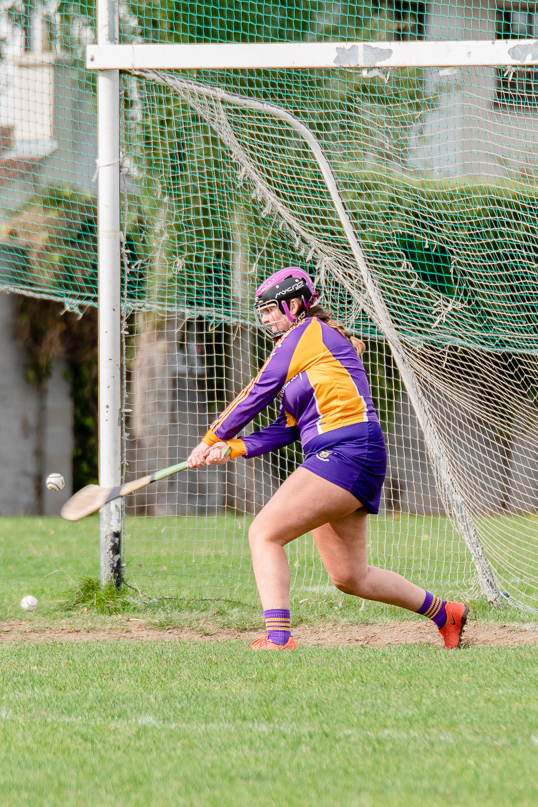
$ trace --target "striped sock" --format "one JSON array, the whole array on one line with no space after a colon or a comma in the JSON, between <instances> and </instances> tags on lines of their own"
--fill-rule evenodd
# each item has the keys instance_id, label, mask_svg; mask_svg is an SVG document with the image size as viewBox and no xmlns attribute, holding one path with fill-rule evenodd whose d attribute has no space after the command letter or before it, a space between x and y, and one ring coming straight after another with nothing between
<instances>
[{"instance_id":1,"label":"striped sock","mask_svg":"<svg viewBox=\"0 0 538 807\"><path fill-rule=\"evenodd\" d=\"M270 609L264 611L264 616L267 633L267 638L274 643L280 645L285 645L291 635L290 611L285 609Z\"/></svg>"},{"instance_id":2,"label":"striped sock","mask_svg":"<svg viewBox=\"0 0 538 807\"><path fill-rule=\"evenodd\" d=\"M446 602L426 591L424 603L416 612L432 620L440 630L445 624L447 616L445 610Z\"/></svg>"}]
</instances>

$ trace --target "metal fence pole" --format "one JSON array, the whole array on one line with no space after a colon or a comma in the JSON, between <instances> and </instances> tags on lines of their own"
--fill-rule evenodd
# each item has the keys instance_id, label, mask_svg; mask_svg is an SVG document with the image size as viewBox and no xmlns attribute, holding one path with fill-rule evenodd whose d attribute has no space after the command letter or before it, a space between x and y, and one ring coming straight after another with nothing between
<instances>
[{"instance_id":1,"label":"metal fence pole","mask_svg":"<svg viewBox=\"0 0 538 807\"><path fill-rule=\"evenodd\" d=\"M115 486L121 483L121 378L120 241L120 211L119 70L103 70L98 72L97 84L98 96L98 294L99 308L98 345L99 377L99 481L102 486ZM100 575L102 584L113 582L119 587L122 575L121 542L122 510L119 502L113 502L102 508L100 516ZM97 0L97 24L98 44L119 43L119 13L117 0Z\"/></svg>"}]
</instances>

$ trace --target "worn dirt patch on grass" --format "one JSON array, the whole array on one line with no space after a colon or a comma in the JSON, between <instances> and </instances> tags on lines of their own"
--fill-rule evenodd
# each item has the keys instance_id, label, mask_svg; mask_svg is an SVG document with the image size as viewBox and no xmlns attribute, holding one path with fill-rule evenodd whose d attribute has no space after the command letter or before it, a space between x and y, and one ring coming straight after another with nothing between
<instances>
[{"instance_id":1,"label":"worn dirt patch on grass","mask_svg":"<svg viewBox=\"0 0 538 807\"><path fill-rule=\"evenodd\" d=\"M0 643L13 642L73 641L78 642L98 641L207 642L226 640L240 640L248 643L259 636L260 632L242 632L219 628L212 631L208 626L205 633L187 629L158 629L139 619L125 618L119 620L115 629L87 629L70 625L35 630L28 622L12 621L0 623ZM442 641L434 626L427 622L389 622L384 623L322 628L300 626L294 627L293 634L299 645L327 647L350 646L387 647L410 644L442 647ZM464 646L505 646L538 645L538 630L536 625L520 625L478 624L467 625L464 635Z\"/></svg>"}]
</instances>

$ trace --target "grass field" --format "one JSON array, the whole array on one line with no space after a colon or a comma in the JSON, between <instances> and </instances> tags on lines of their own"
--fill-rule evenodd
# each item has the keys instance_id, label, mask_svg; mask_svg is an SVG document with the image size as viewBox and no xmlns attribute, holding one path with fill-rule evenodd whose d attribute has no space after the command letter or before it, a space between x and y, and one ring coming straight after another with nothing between
<instances>
[{"instance_id":1,"label":"grass field","mask_svg":"<svg viewBox=\"0 0 538 807\"><path fill-rule=\"evenodd\" d=\"M453 653L417 644L388 647L334 646L302 647L295 653L253 654L239 632L260 630L262 617L249 592L235 602L151 598L129 590L119 597L101 595L80 579L98 577L98 521L89 518L76 529L58 519L1 519L0 524L0 722L1 732L0 805L10 805L227 805L354 806L535 805L538 801L538 646L472 646ZM339 632L360 621L384 627L401 616L403 626L419 619L392 609L337 596L294 605L294 621L314 630L331 626ZM496 609L479 600L472 603L472 622L516 628L523 622L536 638L538 615L508 608ZM125 638L126 619L137 619L152 630L151 641ZM17 604L29 592L41 601L35 614L25 614ZM191 629L191 640L170 639L169 627ZM236 631L234 640L218 639L221 628ZM214 633L213 640L195 640L196 634Z\"/></svg>"}]
</instances>

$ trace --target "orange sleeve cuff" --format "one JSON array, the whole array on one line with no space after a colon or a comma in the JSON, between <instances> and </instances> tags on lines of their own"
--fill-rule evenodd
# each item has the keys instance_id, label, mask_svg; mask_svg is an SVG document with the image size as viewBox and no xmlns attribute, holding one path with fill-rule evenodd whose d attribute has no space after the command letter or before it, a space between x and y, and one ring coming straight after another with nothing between
<instances>
[{"instance_id":1,"label":"orange sleeve cuff","mask_svg":"<svg viewBox=\"0 0 538 807\"><path fill-rule=\"evenodd\" d=\"M231 448L230 458L234 459L238 457L246 455L246 446L243 440L239 438L227 440L227 445Z\"/></svg>"},{"instance_id":2,"label":"orange sleeve cuff","mask_svg":"<svg viewBox=\"0 0 538 807\"><path fill-rule=\"evenodd\" d=\"M218 442L221 442L221 439L215 435L215 434L210 428L202 439L202 442L206 443L209 446L211 446Z\"/></svg>"},{"instance_id":3,"label":"orange sleeve cuff","mask_svg":"<svg viewBox=\"0 0 538 807\"><path fill-rule=\"evenodd\" d=\"M222 441L221 438L217 437L213 431L210 428L202 440L202 441L210 447L218 442L226 442L231 449L230 458L233 459L246 454L246 446L242 439L238 438L225 441Z\"/></svg>"}]
</instances>

